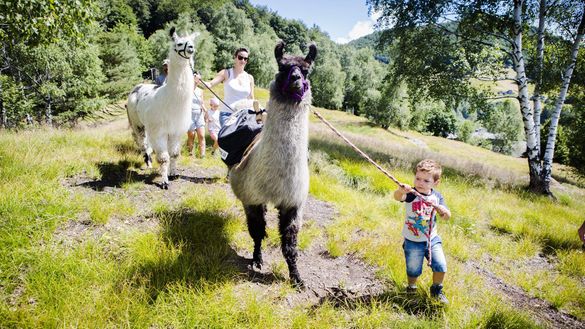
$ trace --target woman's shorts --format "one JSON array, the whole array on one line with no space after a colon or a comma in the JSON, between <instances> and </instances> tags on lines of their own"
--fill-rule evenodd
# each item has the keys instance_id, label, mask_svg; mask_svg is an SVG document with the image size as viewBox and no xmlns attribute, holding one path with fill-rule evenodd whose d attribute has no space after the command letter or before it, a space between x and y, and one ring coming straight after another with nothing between
<instances>
[{"instance_id":1,"label":"woman's shorts","mask_svg":"<svg viewBox=\"0 0 585 329\"><path fill-rule=\"evenodd\" d=\"M192 111L191 122L191 124L189 128L189 131L194 131L199 128L204 128L205 124L204 115L203 115L201 110L195 110L197 111Z\"/></svg>"},{"instance_id":2,"label":"woman's shorts","mask_svg":"<svg viewBox=\"0 0 585 329\"><path fill-rule=\"evenodd\" d=\"M422 271L423 262L425 258L428 259L428 242L416 242L405 239L403 245L406 262L407 275L410 277L417 277L421 275ZM432 261L431 266L433 272L447 272L447 266L446 261L442 247L442 242L440 236L435 236L431 242Z\"/></svg>"},{"instance_id":3,"label":"woman's shorts","mask_svg":"<svg viewBox=\"0 0 585 329\"><path fill-rule=\"evenodd\" d=\"M220 112L219 115L220 126L223 127L228 118L231 116L232 112Z\"/></svg>"}]
</instances>

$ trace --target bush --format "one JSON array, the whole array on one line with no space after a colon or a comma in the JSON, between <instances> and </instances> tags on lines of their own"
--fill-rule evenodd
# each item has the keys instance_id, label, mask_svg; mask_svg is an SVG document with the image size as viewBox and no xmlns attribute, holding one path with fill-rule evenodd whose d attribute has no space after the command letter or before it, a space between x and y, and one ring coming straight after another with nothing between
<instances>
[{"instance_id":1,"label":"bush","mask_svg":"<svg viewBox=\"0 0 585 329\"><path fill-rule=\"evenodd\" d=\"M566 165L570 163L570 157L569 138L565 132L565 129L559 124L557 127L557 133L555 142L555 146L553 158L553 162L554 162ZM541 149L541 158L543 158L546 150L549 128L550 130L550 120L547 120L541 127L540 141Z\"/></svg>"},{"instance_id":2,"label":"bush","mask_svg":"<svg viewBox=\"0 0 585 329\"><path fill-rule=\"evenodd\" d=\"M475 129L475 124L473 121L464 119L460 124L458 129L457 132L458 140L467 143L470 141L471 137L472 134Z\"/></svg>"},{"instance_id":3,"label":"bush","mask_svg":"<svg viewBox=\"0 0 585 329\"><path fill-rule=\"evenodd\" d=\"M479 119L487 130L495 134L498 137L492 141L492 150L496 152L507 154L511 152L512 146L514 143L520 139L523 131L521 117L520 113L510 100L505 100L507 101L497 103L483 112L479 114Z\"/></svg>"},{"instance_id":4,"label":"bush","mask_svg":"<svg viewBox=\"0 0 585 329\"><path fill-rule=\"evenodd\" d=\"M577 169L580 173L585 174L585 107L582 103L579 107L578 105L575 112L575 117L572 123L568 128L569 128L567 135L567 145L570 145L570 152L568 155L570 164Z\"/></svg>"},{"instance_id":5,"label":"bush","mask_svg":"<svg viewBox=\"0 0 585 329\"><path fill-rule=\"evenodd\" d=\"M447 137L448 135L456 132L457 126L457 120L452 110L447 110L436 107L433 107L427 115L425 120L426 124L425 130L431 133L435 136Z\"/></svg>"}]
</instances>

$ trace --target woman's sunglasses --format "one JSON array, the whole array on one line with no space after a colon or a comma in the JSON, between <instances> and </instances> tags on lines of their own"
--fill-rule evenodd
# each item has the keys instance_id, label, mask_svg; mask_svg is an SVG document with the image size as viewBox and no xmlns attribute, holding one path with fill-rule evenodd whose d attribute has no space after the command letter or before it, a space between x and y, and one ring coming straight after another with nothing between
<instances>
[{"instance_id":1,"label":"woman's sunglasses","mask_svg":"<svg viewBox=\"0 0 585 329\"><path fill-rule=\"evenodd\" d=\"M245 60L243 61L248 62L249 57L248 59L248 57L244 57L240 55L237 56L238 60Z\"/></svg>"}]
</instances>

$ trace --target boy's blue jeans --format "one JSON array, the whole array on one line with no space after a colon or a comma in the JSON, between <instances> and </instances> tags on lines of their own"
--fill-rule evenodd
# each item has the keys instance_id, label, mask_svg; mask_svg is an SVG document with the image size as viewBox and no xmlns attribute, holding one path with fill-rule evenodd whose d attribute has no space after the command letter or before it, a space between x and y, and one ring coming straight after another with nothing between
<instances>
[{"instance_id":1,"label":"boy's blue jeans","mask_svg":"<svg viewBox=\"0 0 585 329\"><path fill-rule=\"evenodd\" d=\"M423 262L426 257L428 259L428 241L420 242L416 242L405 239L403 245L406 261L407 276L412 277L416 277L420 276L422 272ZM446 260L443 252L441 239L439 236L435 236L431 242L432 261L431 266L433 272L446 272L447 270Z\"/></svg>"}]
</instances>

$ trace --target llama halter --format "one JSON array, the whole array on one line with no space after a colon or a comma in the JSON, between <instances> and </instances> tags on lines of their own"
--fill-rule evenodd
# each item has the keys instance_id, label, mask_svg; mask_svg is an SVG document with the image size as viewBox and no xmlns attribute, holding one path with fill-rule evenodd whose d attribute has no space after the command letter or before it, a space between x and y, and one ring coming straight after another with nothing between
<instances>
[{"instance_id":1,"label":"llama halter","mask_svg":"<svg viewBox=\"0 0 585 329\"><path fill-rule=\"evenodd\" d=\"M190 59L191 56L187 54L187 49L190 45L192 48L192 46L191 42L185 42L185 43L182 49L174 49L177 54L182 57L186 59Z\"/></svg>"},{"instance_id":2,"label":"llama halter","mask_svg":"<svg viewBox=\"0 0 585 329\"><path fill-rule=\"evenodd\" d=\"M281 93L290 95L294 100L298 101L302 101L306 95L306 93L310 88L310 83L303 74L301 74L302 88L293 92L289 92L290 80L291 76L295 69L296 68L300 69L298 66L294 65L290 68L286 81L281 88Z\"/></svg>"}]
</instances>

